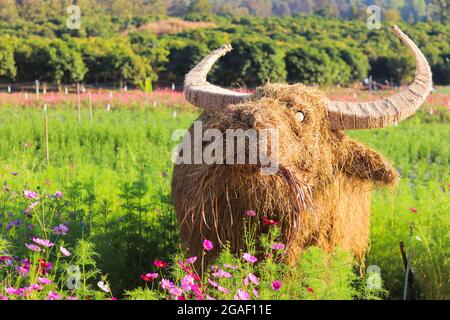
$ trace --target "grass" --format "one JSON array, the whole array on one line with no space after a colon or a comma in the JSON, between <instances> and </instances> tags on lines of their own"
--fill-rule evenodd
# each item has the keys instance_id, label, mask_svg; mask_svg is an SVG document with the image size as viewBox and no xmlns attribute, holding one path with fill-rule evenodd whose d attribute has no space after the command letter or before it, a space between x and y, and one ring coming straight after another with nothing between
<instances>
[{"instance_id":1,"label":"grass","mask_svg":"<svg viewBox=\"0 0 450 320\"><path fill-rule=\"evenodd\" d=\"M59 190L64 192L64 198L55 204L51 198L42 199L38 209L47 230L58 223L68 223L70 231L63 244L75 252L82 253L87 240L94 245L98 256L83 262L90 271L101 270L119 297L126 289L132 297L158 297L141 286L139 275L151 269L151 262L157 258L168 258L176 252L178 242L170 196L170 185L172 166L170 156L175 143L169 138L175 129L188 127L196 117L197 113L182 107L132 108L115 108L109 112L97 107L94 112L94 120L91 124L87 111L82 113L82 122L78 123L76 111L68 106L51 107L48 112L49 119L50 165L46 165L44 138L44 111L38 108L3 105L0 109L0 175L6 189L1 194L0 229L0 252L12 252L19 257L30 254L23 245L36 230L35 221L24 217L23 210L31 204L20 195L26 188L47 196ZM402 175L402 179L397 189L376 191L373 200L371 246L366 265L378 265L390 298L399 299L402 295L404 275L398 242L404 241L411 257L416 289L420 298L448 299L449 285L448 265L450 208L449 193L449 114L445 107L433 106L433 115L426 109L397 127L380 130L353 132L348 134L380 151L391 160ZM302 276L317 281L317 277L308 273L315 269L322 253L312 250L304 261ZM80 297L101 298L106 296L87 290ZM8 228L10 222L22 220L22 226ZM335 297L339 295L327 295L325 288L317 298ZM356 295L343 290L340 295L347 298ZM304 294L298 294L297 298L309 298ZM6 249L6 243L13 247Z\"/></svg>"}]
</instances>

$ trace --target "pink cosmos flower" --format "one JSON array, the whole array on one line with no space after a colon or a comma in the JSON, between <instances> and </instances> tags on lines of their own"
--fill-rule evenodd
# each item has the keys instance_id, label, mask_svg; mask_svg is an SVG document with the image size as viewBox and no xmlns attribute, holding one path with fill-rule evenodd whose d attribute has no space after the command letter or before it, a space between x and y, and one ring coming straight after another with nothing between
<instances>
[{"instance_id":1,"label":"pink cosmos flower","mask_svg":"<svg viewBox=\"0 0 450 320\"><path fill-rule=\"evenodd\" d=\"M5 300L5 301L9 299L5 296L1 295L0 296L0 300Z\"/></svg>"},{"instance_id":2,"label":"pink cosmos flower","mask_svg":"<svg viewBox=\"0 0 450 320\"><path fill-rule=\"evenodd\" d=\"M239 267L235 265L228 264L224 264L224 268L235 270L237 270Z\"/></svg>"},{"instance_id":3,"label":"pink cosmos flower","mask_svg":"<svg viewBox=\"0 0 450 320\"><path fill-rule=\"evenodd\" d=\"M271 248L274 250L283 250L285 247L285 245L281 243L276 243L272 244Z\"/></svg>"},{"instance_id":4,"label":"pink cosmos flower","mask_svg":"<svg viewBox=\"0 0 450 320\"><path fill-rule=\"evenodd\" d=\"M409 208L410 211L414 213L417 213L419 211L415 208Z\"/></svg>"},{"instance_id":5,"label":"pink cosmos flower","mask_svg":"<svg viewBox=\"0 0 450 320\"><path fill-rule=\"evenodd\" d=\"M50 240L45 240L38 238L33 238L32 240L36 243L43 246L48 247L53 247L54 245L55 244L49 241Z\"/></svg>"},{"instance_id":6,"label":"pink cosmos flower","mask_svg":"<svg viewBox=\"0 0 450 320\"><path fill-rule=\"evenodd\" d=\"M38 277L38 282L40 282L40 283L45 285L49 285L53 282L49 279L44 277Z\"/></svg>"},{"instance_id":7,"label":"pink cosmos flower","mask_svg":"<svg viewBox=\"0 0 450 320\"><path fill-rule=\"evenodd\" d=\"M37 202L33 202L29 207L24 210L26 214L27 213L28 213L32 211L39 203L39 201L35 201Z\"/></svg>"},{"instance_id":8,"label":"pink cosmos flower","mask_svg":"<svg viewBox=\"0 0 450 320\"><path fill-rule=\"evenodd\" d=\"M42 286L37 284L32 284L26 289L27 293L31 293L33 291L40 291L42 290Z\"/></svg>"},{"instance_id":9,"label":"pink cosmos flower","mask_svg":"<svg viewBox=\"0 0 450 320\"><path fill-rule=\"evenodd\" d=\"M63 197L63 193L60 191L56 191L55 195L53 195L57 198L62 198Z\"/></svg>"},{"instance_id":10,"label":"pink cosmos flower","mask_svg":"<svg viewBox=\"0 0 450 320\"><path fill-rule=\"evenodd\" d=\"M230 294L230 292L227 288L220 286L218 286L217 289L218 290L227 295L228 294Z\"/></svg>"},{"instance_id":11,"label":"pink cosmos flower","mask_svg":"<svg viewBox=\"0 0 450 320\"><path fill-rule=\"evenodd\" d=\"M63 255L67 257L71 255L71 253L65 248L61 246L60 247L60 251Z\"/></svg>"},{"instance_id":12,"label":"pink cosmos flower","mask_svg":"<svg viewBox=\"0 0 450 320\"><path fill-rule=\"evenodd\" d=\"M208 295L204 296L206 297L206 300L216 300L216 299ZM1 301L1 297L0 295L0 299Z\"/></svg>"},{"instance_id":13,"label":"pink cosmos flower","mask_svg":"<svg viewBox=\"0 0 450 320\"><path fill-rule=\"evenodd\" d=\"M273 281L271 285L273 290L277 291L281 289L282 285L282 282L278 280L274 280L276 281Z\"/></svg>"},{"instance_id":14,"label":"pink cosmos flower","mask_svg":"<svg viewBox=\"0 0 450 320\"><path fill-rule=\"evenodd\" d=\"M41 251L41 248L38 246L34 244L25 244L25 245L28 249L32 251L39 252Z\"/></svg>"},{"instance_id":15,"label":"pink cosmos flower","mask_svg":"<svg viewBox=\"0 0 450 320\"><path fill-rule=\"evenodd\" d=\"M238 289L236 295L234 297L235 300L248 300L250 299L250 295L244 290L242 289Z\"/></svg>"},{"instance_id":16,"label":"pink cosmos flower","mask_svg":"<svg viewBox=\"0 0 450 320\"><path fill-rule=\"evenodd\" d=\"M246 212L247 216L252 217L256 216L256 212L253 210L249 210Z\"/></svg>"},{"instance_id":17,"label":"pink cosmos flower","mask_svg":"<svg viewBox=\"0 0 450 320\"><path fill-rule=\"evenodd\" d=\"M57 300L61 299L61 296L58 294L52 291L50 292L49 292L45 300Z\"/></svg>"},{"instance_id":18,"label":"pink cosmos flower","mask_svg":"<svg viewBox=\"0 0 450 320\"><path fill-rule=\"evenodd\" d=\"M218 287L218 283L210 279L207 279L208 283L212 286L216 288Z\"/></svg>"},{"instance_id":19,"label":"pink cosmos flower","mask_svg":"<svg viewBox=\"0 0 450 320\"><path fill-rule=\"evenodd\" d=\"M254 275L255 274L249 273L248 278L253 284L257 286L258 284L259 286L260 281L259 283L259 278Z\"/></svg>"},{"instance_id":20,"label":"pink cosmos flower","mask_svg":"<svg viewBox=\"0 0 450 320\"><path fill-rule=\"evenodd\" d=\"M192 264L196 262L197 258L198 257L194 256L189 258L186 260L187 263Z\"/></svg>"},{"instance_id":21,"label":"pink cosmos flower","mask_svg":"<svg viewBox=\"0 0 450 320\"><path fill-rule=\"evenodd\" d=\"M146 281L146 282L154 280L159 277L158 273L147 273L149 274L142 275L140 276L142 280Z\"/></svg>"},{"instance_id":22,"label":"pink cosmos flower","mask_svg":"<svg viewBox=\"0 0 450 320\"><path fill-rule=\"evenodd\" d=\"M232 277L231 273L225 271L221 269L220 269L216 272L215 272L211 274L215 277L219 277L230 278Z\"/></svg>"},{"instance_id":23,"label":"pink cosmos flower","mask_svg":"<svg viewBox=\"0 0 450 320\"><path fill-rule=\"evenodd\" d=\"M213 245L211 241L210 240L206 240L206 238L203 242L203 248L207 251L209 251L213 249Z\"/></svg>"},{"instance_id":24,"label":"pink cosmos flower","mask_svg":"<svg viewBox=\"0 0 450 320\"><path fill-rule=\"evenodd\" d=\"M75 296L67 296L66 300L80 300Z\"/></svg>"},{"instance_id":25,"label":"pink cosmos flower","mask_svg":"<svg viewBox=\"0 0 450 320\"><path fill-rule=\"evenodd\" d=\"M28 264L22 264L18 269L18 271L21 276L25 276L29 273L30 267L30 265Z\"/></svg>"},{"instance_id":26,"label":"pink cosmos flower","mask_svg":"<svg viewBox=\"0 0 450 320\"><path fill-rule=\"evenodd\" d=\"M253 293L256 299L257 298L258 300L259 296L259 293L257 289L255 287L253 290Z\"/></svg>"},{"instance_id":27,"label":"pink cosmos flower","mask_svg":"<svg viewBox=\"0 0 450 320\"><path fill-rule=\"evenodd\" d=\"M186 275L186 276L182 278L181 283L181 287L184 292L187 292L191 290L193 285L194 285L194 278L192 276L188 275Z\"/></svg>"},{"instance_id":28,"label":"pink cosmos flower","mask_svg":"<svg viewBox=\"0 0 450 320\"><path fill-rule=\"evenodd\" d=\"M166 279L162 279L160 282L160 284L163 290L164 289L169 289L173 287L173 282L169 281L171 280Z\"/></svg>"},{"instance_id":29,"label":"pink cosmos flower","mask_svg":"<svg viewBox=\"0 0 450 320\"><path fill-rule=\"evenodd\" d=\"M177 297L182 295L183 291L179 288L177 287L173 287L169 289L169 293L172 295Z\"/></svg>"},{"instance_id":30,"label":"pink cosmos flower","mask_svg":"<svg viewBox=\"0 0 450 320\"><path fill-rule=\"evenodd\" d=\"M245 260L250 263L255 263L259 260L256 257L248 253L244 253L242 257Z\"/></svg>"},{"instance_id":31,"label":"pink cosmos flower","mask_svg":"<svg viewBox=\"0 0 450 320\"><path fill-rule=\"evenodd\" d=\"M38 193L28 190L25 190L24 192L24 196L29 199L39 199L39 197Z\"/></svg>"},{"instance_id":32,"label":"pink cosmos flower","mask_svg":"<svg viewBox=\"0 0 450 320\"><path fill-rule=\"evenodd\" d=\"M105 292L108 293L110 292L110 289L108 285L103 281L99 281L97 284L98 287Z\"/></svg>"},{"instance_id":33,"label":"pink cosmos flower","mask_svg":"<svg viewBox=\"0 0 450 320\"><path fill-rule=\"evenodd\" d=\"M25 294L25 289L21 288L15 289L17 288L9 287L7 288L5 288L6 293L10 295L15 295L24 296Z\"/></svg>"}]
</instances>

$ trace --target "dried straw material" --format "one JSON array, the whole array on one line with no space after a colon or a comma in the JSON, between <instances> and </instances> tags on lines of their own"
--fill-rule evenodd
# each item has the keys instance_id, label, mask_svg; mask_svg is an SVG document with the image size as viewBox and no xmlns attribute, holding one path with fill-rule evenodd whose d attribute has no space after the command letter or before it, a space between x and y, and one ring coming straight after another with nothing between
<instances>
[{"instance_id":1,"label":"dried straw material","mask_svg":"<svg viewBox=\"0 0 450 320\"><path fill-rule=\"evenodd\" d=\"M210 128L219 129L225 138L226 129L255 129L259 131L272 128L279 128L279 169L275 175L261 175L260 164L227 165L185 164L175 165L172 188L175 208L179 222L182 239L190 254L200 256L202 252L202 241L207 238L215 243L215 253L228 242L234 252L245 250L243 241L245 212L251 208L259 215L253 221L259 220L264 216L280 221L283 240L289 247L287 258L291 261L305 246L316 245L331 251L337 245L350 250L361 259L366 251L369 231L370 193L373 185L394 185L398 178L397 172L380 154L349 138L340 131L331 130L326 107L327 99L318 88L301 85L286 85L268 84L258 90L252 100L217 111L206 111L199 117L203 124L203 131ZM266 233L268 227L258 223L257 234ZM300 123L294 116L301 111L305 119ZM203 142L204 148L212 142ZM190 130L193 139L193 126ZM246 144L248 158L249 146Z\"/></svg>"}]
</instances>

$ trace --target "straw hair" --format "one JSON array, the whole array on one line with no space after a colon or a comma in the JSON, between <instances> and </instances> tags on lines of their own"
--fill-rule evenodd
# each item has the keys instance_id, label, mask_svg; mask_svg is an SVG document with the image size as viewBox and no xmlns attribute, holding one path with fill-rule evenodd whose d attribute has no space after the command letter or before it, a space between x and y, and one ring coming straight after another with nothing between
<instances>
[{"instance_id":1,"label":"straw hair","mask_svg":"<svg viewBox=\"0 0 450 320\"><path fill-rule=\"evenodd\" d=\"M235 253L245 249L243 241L245 212L251 209L257 211L258 217L252 218L257 228L257 235L266 232L268 227L256 222L265 216L271 219L279 220L283 242L289 246L287 260L294 258L301 249L315 244L330 251L337 245L349 250L362 259L366 250L369 232L370 194L373 185L394 185L398 178L397 172L388 161L375 151L331 128L326 107L327 100L323 93L315 87L300 85L267 84L256 92L252 100L230 106L222 110L213 111L207 110L199 118L203 125L203 131L212 128L220 130L225 136L226 129L254 129L259 132L264 129L279 128L279 169L275 175L262 175L260 171L261 164L226 165L186 164L175 165L172 184L173 199L183 241L190 254L200 256L202 252L202 241L207 238L215 243L215 254L228 242ZM304 116L304 122L298 122L294 116L300 111ZM246 144L246 158L251 150ZM204 149L212 142L203 142ZM193 126L189 131L193 140Z\"/></svg>"}]
</instances>

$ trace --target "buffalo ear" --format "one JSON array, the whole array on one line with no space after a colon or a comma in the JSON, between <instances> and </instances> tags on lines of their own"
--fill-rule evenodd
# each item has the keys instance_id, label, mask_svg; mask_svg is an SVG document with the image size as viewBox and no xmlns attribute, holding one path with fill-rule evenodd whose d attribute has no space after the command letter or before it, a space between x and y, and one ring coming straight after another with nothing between
<instances>
[{"instance_id":1,"label":"buffalo ear","mask_svg":"<svg viewBox=\"0 0 450 320\"><path fill-rule=\"evenodd\" d=\"M339 144L338 155L338 170L345 173L347 176L362 179L369 180L377 184L386 185L395 185L399 178L399 174L389 161L383 157L380 153L367 147L361 143L351 139L347 136L343 136Z\"/></svg>"}]
</instances>

